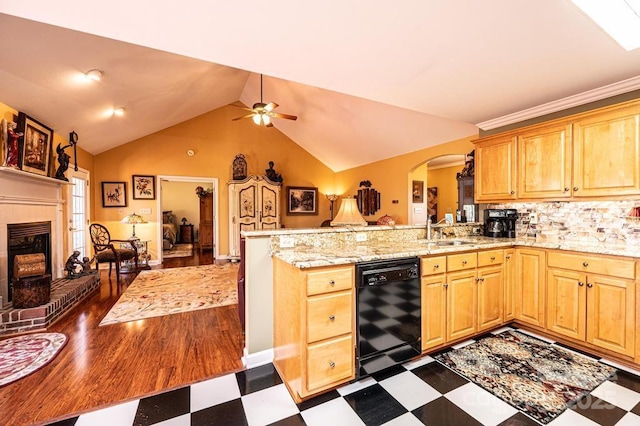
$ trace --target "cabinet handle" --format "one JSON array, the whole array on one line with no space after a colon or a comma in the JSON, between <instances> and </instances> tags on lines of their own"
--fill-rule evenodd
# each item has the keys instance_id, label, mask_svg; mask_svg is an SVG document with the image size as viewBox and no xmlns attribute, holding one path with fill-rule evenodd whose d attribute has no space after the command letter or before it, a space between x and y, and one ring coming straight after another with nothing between
<instances>
[{"instance_id":1,"label":"cabinet handle","mask_svg":"<svg viewBox=\"0 0 640 426\"><path fill-rule=\"evenodd\" d=\"M580 286L584 286L584 283L582 282L578 282L579 287Z\"/></svg>"},{"instance_id":2,"label":"cabinet handle","mask_svg":"<svg viewBox=\"0 0 640 426\"><path fill-rule=\"evenodd\" d=\"M586 267L589 265L588 262L584 261L586 262L583 262L583 266Z\"/></svg>"},{"instance_id":3,"label":"cabinet handle","mask_svg":"<svg viewBox=\"0 0 640 426\"><path fill-rule=\"evenodd\" d=\"M329 361L329 366L331 369L335 368L335 364L336 366L335 362L331 361Z\"/></svg>"},{"instance_id":4,"label":"cabinet handle","mask_svg":"<svg viewBox=\"0 0 640 426\"><path fill-rule=\"evenodd\" d=\"M511 255L506 255L506 259L508 260L511 259Z\"/></svg>"},{"instance_id":5,"label":"cabinet handle","mask_svg":"<svg viewBox=\"0 0 640 426\"><path fill-rule=\"evenodd\" d=\"M335 316L333 315L331 315L328 317L330 321L334 321L335 320Z\"/></svg>"},{"instance_id":6,"label":"cabinet handle","mask_svg":"<svg viewBox=\"0 0 640 426\"><path fill-rule=\"evenodd\" d=\"M329 282L330 286L333 286L331 287L335 286L335 282L334 280L330 280Z\"/></svg>"},{"instance_id":7,"label":"cabinet handle","mask_svg":"<svg viewBox=\"0 0 640 426\"><path fill-rule=\"evenodd\" d=\"M449 285L447 284L449 283L444 283L443 285L445 289L447 289Z\"/></svg>"},{"instance_id":8,"label":"cabinet handle","mask_svg":"<svg viewBox=\"0 0 640 426\"><path fill-rule=\"evenodd\" d=\"M478 282L480 281L480 278L475 278L475 281Z\"/></svg>"},{"instance_id":9,"label":"cabinet handle","mask_svg":"<svg viewBox=\"0 0 640 426\"><path fill-rule=\"evenodd\" d=\"M439 268L439 264L434 264L434 269L438 269Z\"/></svg>"},{"instance_id":10,"label":"cabinet handle","mask_svg":"<svg viewBox=\"0 0 640 426\"><path fill-rule=\"evenodd\" d=\"M495 256L491 256L490 259L491 261L495 261L496 257L495 259Z\"/></svg>"},{"instance_id":11,"label":"cabinet handle","mask_svg":"<svg viewBox=\"0 0 640 426\"><path fill-rule=\"evenodd\" d=\"M568 192L569 191L569 187L565 187L564 190L564 192Z\"/></svg>"},{"instance_id":12,"label":"cabinet handle","mask_svg":"<svg viewBox=\"0 0 640 426\"><path fill-rule=\"evenodd\" d=\"M594 287L593 286L593 284L591 283L587 283L587 287L590 288Z\"/></svg>"},{"instance_id":13,"label":"cabinet handle","mask_svg":"<svg viewBox=\"0 0 640 426\"><path fill-rule=\"evenodd\" d=\"M515 194L515 191L511 191L510 194L513 195Z\"/></svg>"},{"instance_id":14,"label":"cabinet handle","mask_svg":"<svg viewBox=\"0 0 640 426\"><path fill-rule=\"evenodd\" d=\"M577 187L573 187L573 191L578 191L579 188Z\"/></svg>"},{"instance_id":15,"label":"cabinet handle","mask_svg":"<svg viewBox=\"0 0 640 426\"><path fill-rule=\"evenodd\" d=\"M466 265L468 263L467 260L462 260L462 265Z\"/></svg>"}]
</instances>

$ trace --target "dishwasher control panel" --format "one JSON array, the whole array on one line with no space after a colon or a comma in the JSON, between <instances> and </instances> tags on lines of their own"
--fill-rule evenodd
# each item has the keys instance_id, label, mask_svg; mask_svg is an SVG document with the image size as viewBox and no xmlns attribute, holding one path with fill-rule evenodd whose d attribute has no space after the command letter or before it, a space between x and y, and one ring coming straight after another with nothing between
<instances>
[{"instance_id":1,"label":"dishwasher control panel","mask_svg":"<svg viewBox=\"0 0 640 426\"><path fill-rule=\"evenodd\" d=\"M418 265L412 265L408 266L388 268L380 270L374 270L363 272L363 284L370 286L377 285L381 285L394 282L418 278L420 275Z\"/></svg>"}]
</instances>

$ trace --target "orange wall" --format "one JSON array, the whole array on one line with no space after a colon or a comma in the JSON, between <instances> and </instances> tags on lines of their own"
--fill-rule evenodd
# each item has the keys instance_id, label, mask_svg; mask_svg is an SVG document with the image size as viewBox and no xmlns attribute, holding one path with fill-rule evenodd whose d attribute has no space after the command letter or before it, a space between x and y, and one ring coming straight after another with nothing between
<instances>
[{"instance_id":1,"label":"orange wall","mask_svg":"<svg viewBox=\"0 0 640 426\"><path fill-rule=\"evenodd\" d=\"M345 171L336 174L336 194L351 195L357 193L359 182L366 180L371 181L372 187L381 193L381 208L375 215L364 217L371 222L386 214L392 216L397 224L408 224L408 209L411 202L411 172L427 160L443 155L454 154L466 154L475 148L471 141L478 138L474 136L442 144L377 162L372 163ZM397 203L392 202L397 199Z\"/></svg>"},{"instance_id":2,"label":"orange wall","mask_svg":"<svg viewBox=\"0 0 640 426\"><path fill-rule=\"evenodd\" d=\"M428 187L438 187L437 221L445 218L445 213L452 213L455 221L458 205L458 196L456 174L462 170L465 165L456 165L456 166L437 168L430 168L427 173L427 181Z\"/></svg>"},{"instance_id":3,"label":"orange wall","mask_svg":"<svg viewBox=\"0 0 640 426\"><path fill-rule=\"evenodd\" d=\"M94 197L96 204L94 219L105 224L118 237L126 236L128 231L119 221L124 215L134 212L140 214L140 208L152 208L152 214L144 216L153 226L140 227L141 238L152 240L148 245L153 259L157 258L156 231L157 230L156 200L131 200L131 174L152 175L165 175L218 178L219 186L219 255L228 255L228 194L226 184L232 177L231 167L235 156L239 153L245 154L248 166L248 174L264 175L270 161L274 161L276 171L284 177L281 212L284 212L285 193L287 185L319 187L319 216L293 216L281 215L282 224L286 227L317 227L324 220L329 218L329 203L324 196L325 191L334 186L335 173L276 129L256 126L251 120L231 121L243 111L234 106L226 106L174 126L144 137L95 156ZM127 183L128 208L101 208L101 181L123 181ZM185 153L189 149L195 150L195 155L191 158ZM184 197L196 197L195 192L191 191Z\"/></svg>"}]
</instances>

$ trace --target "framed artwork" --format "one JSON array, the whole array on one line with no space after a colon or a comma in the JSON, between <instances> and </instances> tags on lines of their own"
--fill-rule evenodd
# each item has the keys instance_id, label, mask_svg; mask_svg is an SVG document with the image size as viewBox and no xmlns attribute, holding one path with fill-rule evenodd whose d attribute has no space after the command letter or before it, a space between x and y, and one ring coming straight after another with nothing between
<instances>
[{"instance_id":1,"label":"framed artwork","mask_svg":"<svg viewBox=\"0 0 640 426\"><path fill-rule=\"evenodd\" d=\"M132 175L132 183L133 199L155 200L155 176L151 175Z\"/></svg>"},{"instance_id":2,"label":"framed artwork","mask_svg":"<svg viewBox=\"0 0 640 426\"><path fill-rule=\"evenodd\" d=\"M287 186L287 215L318 215L318 187L299 187Z\"/></svg>"},{"instance_id":3,"label":"framed artwork","mask_svg":"<svg viewBox=\"0 0 640 426\"><path fill-rule=\"evenodd\" d=\"M106 208L107 207L127 207L126 182L122 182L102 182L102 206Z\"/></svg>"},{"instance_id":4,"label":"framed artwork","mask_svg":"<svg viewBox=\"0 0 640 426\"><path fill-rule=\"evenodd\" d=\"M415 180L413 181L412 182L412 193L413 203L423 203L424 201L424 182Z\"/></svg>"},{"instance_id":5,"label":"framed artwork","mask_svg":"<svg viewBox=\"0 0 640 426\"><path fill-rule=\"evenodd\" d=\"M45 176L49 176L51 149L53 141L53 130L22 112L19 112L18 119L18 132L23 133L22 142L19 148L19 158L20 168L25 171Z\"/></svg>"},{"instance_id":6,"label":"framed artwork","mask_svg":"<svg viewBox=\"0 0 640 426\"><path fill-rule=\"evenodd\" d=\"M433 223L437 223L437 212L438 196L438 192L437 187L428 187L427 190L427 209L429 218L431 219Z\"/></svg>"}]
</instances>

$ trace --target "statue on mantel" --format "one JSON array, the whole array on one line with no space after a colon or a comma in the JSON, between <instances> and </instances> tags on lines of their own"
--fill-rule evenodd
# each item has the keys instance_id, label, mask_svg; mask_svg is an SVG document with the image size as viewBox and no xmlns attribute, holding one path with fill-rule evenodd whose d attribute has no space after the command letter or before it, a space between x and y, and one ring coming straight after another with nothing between
<instances>
[{"instance_id":1,"label":"statue on mantel","mask_svg":"<svg viewBox=\"0 0 640 426\"><path fill-rule=\"evenodd\" d=\"M60 180L68 181L65 174L69 166L70 159L70 155L65 152L65 149L72 147L74 148L75 165L75 171L78 171L76 146L78 140L78 136L76 132L72 131L69 138L69 144L62 147L60 143L56 146L56 152L58 156L57 160L59 164L54 177Z\"/></svg>"},{"instance_id":2,"label":"statue on mantel","mask_svg":"<svg viewBox=\"0 0 640 426\"><path fill-rule=\"evenodd\" d=\"M15 131L17 124L15 123L7 123L7 138L6 153L4 161L3 166L12 168L19 169L19 140L23 133L19 133Z\"/></svg>"}]
</instances>

